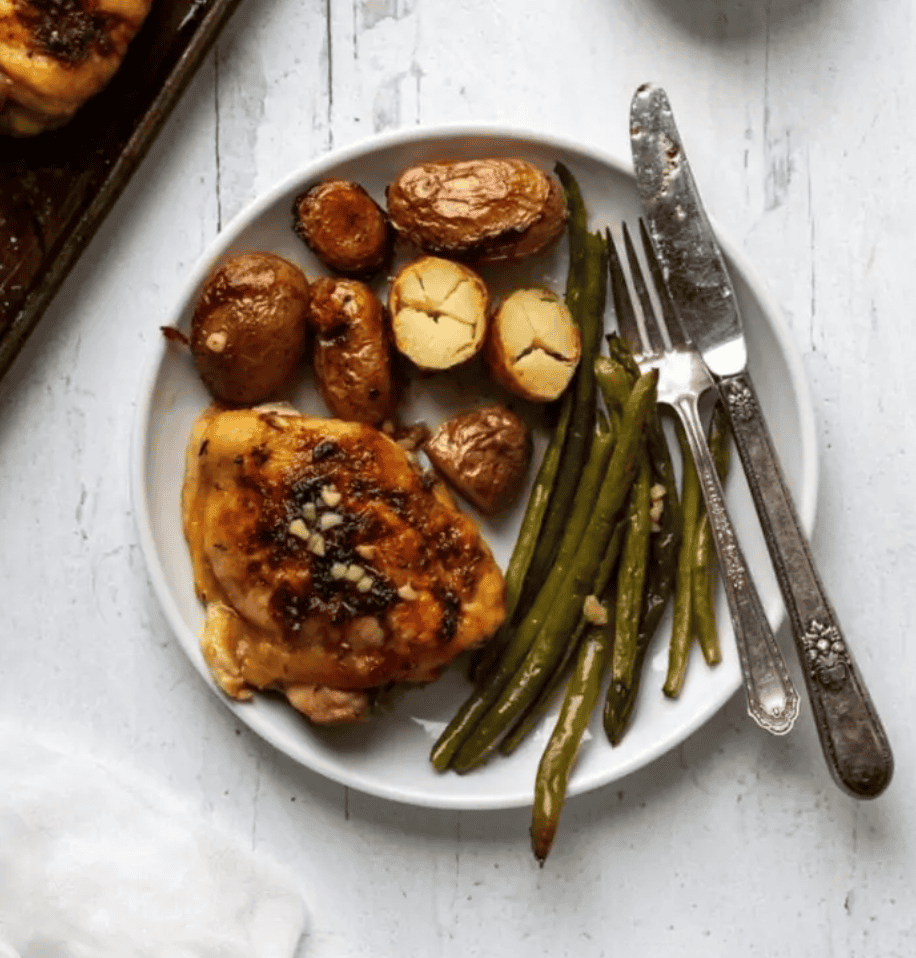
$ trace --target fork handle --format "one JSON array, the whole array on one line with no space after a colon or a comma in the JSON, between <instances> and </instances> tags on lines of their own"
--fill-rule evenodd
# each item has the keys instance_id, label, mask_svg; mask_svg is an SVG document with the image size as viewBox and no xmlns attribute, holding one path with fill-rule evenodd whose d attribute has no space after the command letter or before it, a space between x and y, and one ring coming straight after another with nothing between
<instances>
[{"instance_id":1,"label":"fork handle","mask_svg":"<svg viewBox=\"0 0 916 958\"><path fill-rule=\"evenodd\" d=\"M789 617L791 628L811 703L819 738L833 776L842 788L859 799L876 797L889 785L893 770L893 758L887 736L842 633L834 611L821 582L787 486L750 377L746 372L720 380L719 386Z\"/></svg>"},{"instance_id":2,"label":"fork handle","mask_svg":"<svg viewBox=\"0 0 916 958\"><path fill-rule=\"evenodd\" d=\"M726 508L724 494L701 422L696 397L685 394L673 403L681 419L696 466L706 506L730 610L745 686L749 714L763 729L780 736L790 731L798 715L799 698L767 618Z\"/></svg>"}]
</instances>

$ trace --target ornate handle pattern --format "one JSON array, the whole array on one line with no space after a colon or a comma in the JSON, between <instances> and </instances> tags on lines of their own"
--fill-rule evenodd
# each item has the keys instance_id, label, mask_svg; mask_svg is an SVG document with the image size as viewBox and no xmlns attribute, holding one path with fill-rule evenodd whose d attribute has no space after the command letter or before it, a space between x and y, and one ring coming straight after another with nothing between
<instances>
[{"instance_id":1,"label":"ornate handle pattern","mask_svg":"<svg viewBox=\"0 0 916 958\"><path fill-rule=\"evenodd\" d=\"M885 731L841 631L818 574L767 429L750 377L744 373L721 380L719 385L789 617L821 744L834 778L842 788L859 799L878 796L889 784L893 771L893 757Z\"/></svg>"},{"instance_id":2,"label":"ornate handle pattern","mask_svg":"<svg viewBox=\"0 0 916 958\"><path fill-rule=\"evenodd\" d=\"M703 431L695 396L682 396L674 405L682 421L698 472L731 614L747 697L748 712L761 727L774 734L784 734L790 731L798 715L799 699L750 574L725 505L723 490Z\"/></svg>"}]
</instances>

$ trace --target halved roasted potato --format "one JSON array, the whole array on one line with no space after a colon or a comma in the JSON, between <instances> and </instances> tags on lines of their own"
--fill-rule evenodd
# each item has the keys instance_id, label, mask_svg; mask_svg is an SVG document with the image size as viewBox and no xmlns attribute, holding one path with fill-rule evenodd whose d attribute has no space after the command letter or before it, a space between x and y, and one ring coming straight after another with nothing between
<instances>
[{"instance_id":1,"label":"halved roasted potato","mask_svg":"<svg viewBox=\"0 0 916 958\"><path fill-rule=\"evenodd\" d=\"M555 400L568 385L581 358L581 336L564 302L550 290L537 288L517 290L503 302L491 320L484 352L484 358L494 378L506 389L531 401L543 402Z\"/></svg>"},{"instance_id":2,"label":"halved roasted potato","mask_svg":"<svg viewBox=\"0 0 916 958\"><path fill-rule=\"evenodd\" d=\"M481 277L467 266L437 257L424 257L406 266L394 279L389 289L388 306L395 347L421 369L430 371L447 369L469 360L481 350L486 333L490 301L488 289Z\"/></svg>"},{"instance_id":3,"label":"halved roasted potato","mask_svg":"<svg viewBox=\"0 0 916 958\"><path fill-rule=\"evenodd\" d=\"M469 261L498 262L540 252L561 234L566 217L565 197L562 190L550 176L530 162L512 158L490 158L464 161L437 161L417 165L404 170L387 189L388 212L395 229L407 239L426 252L459 257ZM490 248L498 249L495 259L486 259Z\"/></svg>"}]
</instances>

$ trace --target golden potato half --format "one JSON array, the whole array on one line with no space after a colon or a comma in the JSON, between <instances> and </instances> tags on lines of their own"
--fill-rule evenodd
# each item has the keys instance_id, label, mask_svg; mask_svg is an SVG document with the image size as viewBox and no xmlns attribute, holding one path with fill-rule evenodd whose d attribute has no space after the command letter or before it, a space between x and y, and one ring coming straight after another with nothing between
<instances>
[{"instance_id":1,"label":"golden potato half","mask_svg":"<svg viewBox=\"0 0 916 958\"><path fill-rule=\"evenodd\" d=\"M539 402L552 401L562 394L572 378L581 356L581 336L564 302L554 293L545 289L523 289L515 292L502 303L491 322L484 353L484 357L493 376L504 388L526 399Z\"/></svg>"},{"instance_id":2,"label":"golden potato half","mask_svg":"<svg viewBox=\"0 0 916 958\"><path fill-rule=\"evenodd\" d=\"M469 360L481 350L486 335L490 298L487 286L478 274L464 265L436 257L424 257L405 267L394 279L389 289L388 304L395 347L421 369L431 371L447 369Z\"/></svg>"}]
</instances>

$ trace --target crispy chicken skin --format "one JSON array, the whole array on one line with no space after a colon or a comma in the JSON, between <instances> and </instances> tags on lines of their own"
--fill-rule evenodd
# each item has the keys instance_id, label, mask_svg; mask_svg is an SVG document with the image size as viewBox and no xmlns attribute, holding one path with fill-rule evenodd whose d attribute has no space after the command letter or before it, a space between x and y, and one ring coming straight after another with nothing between
<instances>
[{"instance_id":1,"label":"crispy chicken skin","mask_svg":"<svg viewBox=\"0 0 916 958\"><path fill-rule=\"evenodd\" d=\"M458 510L443 486L420 473L402 448L381 432L365 424L300 416L269 408L228 410L212 407L198 419L189 442L183 500L184 526L194 568L197 594L207 610L201 649L216 681L228 695L245 700L256 689L280 689L294 706L317 723L353 721L366 716L370 690L392 682L428 682L461 651L485 641L505 619L505 578L470 518Z\"/></svg>"},{"instance_id":2,"label":"crispy chicken skin","mask_svg":"<svg viewBox=\"0 0 916 958\"><path fill-rule=\"evenodd\" d=\"M32 135L64 125L82 104L106 85L119 67L129 44L148 13L153 0L0 0L0 132L20 136Z\"/></svg>"}]
</instances>

